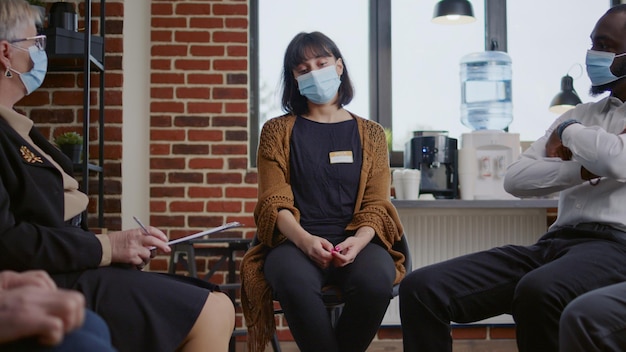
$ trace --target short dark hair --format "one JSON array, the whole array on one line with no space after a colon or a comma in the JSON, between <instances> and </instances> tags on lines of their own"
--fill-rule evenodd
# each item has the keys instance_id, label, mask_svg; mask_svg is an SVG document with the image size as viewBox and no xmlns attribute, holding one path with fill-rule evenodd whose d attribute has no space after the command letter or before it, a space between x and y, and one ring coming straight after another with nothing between
<instances>
[{"instance_id":1,"label":"short dark hair","mask_svg":"<svg viewBox=\"0 0 626 352\"><path fill-rule=\"evenodd\" d=\"M308 110L307 98L300 94L293 72L294 69L303 62L313 57L328 56L333 56L337 59L342 59L343 65L343 73L340 78L341 82L338 92L337 106L341 107L349 103L352 99L354 94L354 90L348 74L346 63L337 46L330 38L318 31L309 33L302 32L298 34L292 39L285 52L283 68L282 101L282 107L285 112L292 113L298 115L306 114Z\"/></svg>"}]
</instances>

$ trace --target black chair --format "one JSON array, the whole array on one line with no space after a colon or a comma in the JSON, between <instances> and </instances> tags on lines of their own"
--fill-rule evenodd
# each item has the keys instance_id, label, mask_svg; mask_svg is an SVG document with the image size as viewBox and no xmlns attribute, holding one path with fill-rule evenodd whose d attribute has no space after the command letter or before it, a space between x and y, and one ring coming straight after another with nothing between
<instances>
[{"instance_id":1,"label":"black chair","mask_svg":"<svg viewBox=\"0 0 626 352\"><path fill-rule=\"evenodd\" d=\"M176 273L177 264L180 264L188 272L189 276L199 278L196 266L196 256L201 256L205 257L214 256L219 256L219 260L211 266L207 274L201 278L209 282L211 278L227 261L228 276L225 284L220 284L220 288L229 295L234 304L236 304L236 291L242 286L237 282L236 269L236 252L245 252L249 247L251 240L242 238L201 238L183 242L172 245L172 249L168 268L168 272L172 274ZM236 348L236 336L242 336L246 334L246 329L234 329L229 347L229 352L235 352Z\"/></svg>"},{"instance_id":2,"label":"black chair","mask_svg":"<svg viewBox=\"0 0 626 352\"><path fill-rule=\"evenodd\" d=\"M341 290L335 286L327 286L322 289L322 298L327 309L331 321L331 325L334 329L338 322L345 302L343 300ZM396 242L391 248L401 253L405 256L404 266L407 276L412 270L412 260L409 245L405 235L403 234L400 241ZM281 352L281 350L276 332L271 340L272 347L275 352ZM399 296L399 284L395 284L392 291L393 297ZM251 247L260 243L256 235L256 233L250 244ZM275 314L282 314L282 309L275 309Z\"/></svg>"}]
</instances>

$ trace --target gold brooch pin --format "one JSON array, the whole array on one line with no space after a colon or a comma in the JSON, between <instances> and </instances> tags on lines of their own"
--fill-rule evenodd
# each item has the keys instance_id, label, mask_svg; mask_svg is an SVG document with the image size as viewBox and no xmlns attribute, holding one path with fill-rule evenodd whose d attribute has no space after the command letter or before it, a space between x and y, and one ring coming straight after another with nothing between
<instances>
[{"instance_id":1,"label":"gold brooch pin","mask_svg":"<svg viewBox=\"0 0 626 352\"><path fill-rule=\"evenodd\" d=\"M25 146L21 146L20 148L20 152L23 158L23 159L29 163L34 163L38 162L39 163L43 163L41 157L37 156L30 150Z\"/></svg>"}]
</instances>

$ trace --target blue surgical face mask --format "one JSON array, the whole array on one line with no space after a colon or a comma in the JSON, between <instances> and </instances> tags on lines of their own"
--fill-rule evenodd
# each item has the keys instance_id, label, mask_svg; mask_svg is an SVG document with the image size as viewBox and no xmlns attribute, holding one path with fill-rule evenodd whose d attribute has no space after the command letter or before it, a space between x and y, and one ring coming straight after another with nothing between
<instances>
[{"instance_id":1,"label":"blue surgical face mask","mask_svg":"<svg viewBox=\"0 0 626 352\"><path fill-rule=\"evenodd\" d=\"M587 72L593 86L598 86L613 82L625 76L616 77L612 72L610 68L615 58L626 55L626 52L618 55L614 53L601 51L589 50L588 49L586 57L586 64Z\"/></svg>"},{"instance_id":2,"label":"blue surgical face mask","mask_svg":"<svg viewBox=\"0 0 626 352\"><path fill-rule=\"evenodd\" d=\"M302 95L312 102L318 104L326 104L336 95L341 82L336 70L335 64L327 67L309 72L296 78L301 96Z\"/></svg>"},{"instance_id":3,"label":"blue surgical face mask","mask_svg":"<svg viewBox=\"0 0 626 352\"><path fill-rule=\"evenodd\" d=\"M35 46L30 46L27 51L29 52L30 58L33 63L33 67L30 71L23 73L11 69L11 71L17 73L26 89L26 95L30 94L41 86L46 75L47 69L48 59L45 51L40 49ZM15 46L22 50L26 50L26 49Z\"/></svg>"}]
</instances>

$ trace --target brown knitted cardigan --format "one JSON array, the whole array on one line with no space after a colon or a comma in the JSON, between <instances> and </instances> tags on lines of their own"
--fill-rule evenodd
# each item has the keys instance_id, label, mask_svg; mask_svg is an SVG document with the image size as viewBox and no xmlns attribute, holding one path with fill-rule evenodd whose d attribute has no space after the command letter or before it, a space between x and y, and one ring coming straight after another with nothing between
<instances>
[{"instance_id":1,"label":"brown knitted cardigan","mask_svg":"<svg viewBox=\"0 0 626 352\"><path fill-rule=\"evenodd\" d=\"M248 347L251 352L264 351L275 330L274 310L271 290L266 281L263 272L264 261L268 251L286 239L276 228L277 213L281 209L289 209L298 221L301 215L295 205L290 183L289 157L291 132L296 119L295 115L285 115L270 120L263 125L258 152L258 201L254 213L259 244L246 252L241 265L242 297L242 306L248 331ZM391 178L384 130L379 124L352 114L357 122L363 153L363 159L359 186L353 219L347 227L347 231L354 231L363 226L372 227L381 243L387 248L395 262L396 268L396 284L402 279L405 273L404 266L404 257L401 253L391 250L393 243L400 240L403 230L398 214L390 200L390 186Z\"/></svg>"}]
</instances>

